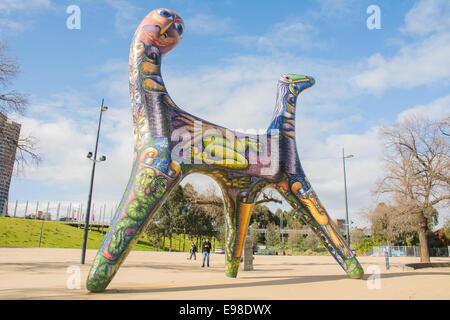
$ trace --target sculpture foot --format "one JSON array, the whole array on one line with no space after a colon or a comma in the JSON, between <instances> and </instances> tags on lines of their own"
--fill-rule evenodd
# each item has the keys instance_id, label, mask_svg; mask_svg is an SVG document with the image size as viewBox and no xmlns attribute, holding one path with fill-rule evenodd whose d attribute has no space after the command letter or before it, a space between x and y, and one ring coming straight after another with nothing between
<instances>
[{"instance_id":1,"label":"sculpture foot","mask_svg":"<svg viewBox=\"0 0 450 320\"><path fill-rule=\"evenodd\" d=\"M353 279L362 279L364 274L364 271L362 267L355 257L353 257L353 258L345 260L346 267L346 273Z\"/></svg>"},{"instance_id":2,"label":"sculpture foot","mask_svg":"<svg viewBox=\"0 0 450 320\"><path fill-rule=\"evenodd\" d=\"M234 257L233 256L226 264L226 275L227 277L236 278L238 273L239 266L241 258L239 256L238 258Z\"/></svg>"},{"instance_id":3,"label":"sculpture foot","mask_svg":"<svg viewBox=\"0 0 450 320\"><path fill-rule=\"evenodd\" d=\"M94 293L99 293L104 291L110 282L117 268L117 266L111 263L111 261L105 258L98 253L95 258L91 267L90 273L87 278L86 285L87 290Z\"/></svg>"}]
</instances>

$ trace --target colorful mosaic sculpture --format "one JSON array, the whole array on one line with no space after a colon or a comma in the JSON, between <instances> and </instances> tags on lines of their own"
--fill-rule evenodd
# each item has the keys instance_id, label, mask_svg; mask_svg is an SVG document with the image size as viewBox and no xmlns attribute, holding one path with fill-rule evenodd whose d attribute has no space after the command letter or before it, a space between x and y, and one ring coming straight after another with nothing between
<instances>
[{"instance_id":1,"label":"colorful mosaic sculpture","mask_svg":"<svg viewBox=\"0 0 450 320\"><path fill-rule=\"evenodd\" d=\"M93 261L87 280L88 291L99 292L105 290L139 237L171 192L189 173L200 173L212 177L219 185L223 193L227 224L225 251L226 275L230 277L237 276L244 241L255 201L265 188L273 188L279 191L289 204L300 213L301 218L314 231L331 254L351 278L362 278L363 270L355 256L337 230L307 179L301 166L295 140L295 112L297 96L315 83L313 78L294 74L286 74L279 79L275 109L272 121L265 134L254 135L232 131L203 120L184 111L175 104L168 94L161 76L161 58L174 48L183 37L184 27L182 19L173 11L166 9L158 9L149 13L143 20L136 31L131 45L129 64L129 79L135 138L134 162L129 182L111 225Z\"/></svg>"}]
</instances>

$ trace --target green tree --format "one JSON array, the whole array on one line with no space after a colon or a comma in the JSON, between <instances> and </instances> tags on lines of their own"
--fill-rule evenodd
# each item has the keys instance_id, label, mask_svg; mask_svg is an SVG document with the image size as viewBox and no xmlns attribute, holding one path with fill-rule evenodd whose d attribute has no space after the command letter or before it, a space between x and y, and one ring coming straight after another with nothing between
<instances>
[{"instance_id":1,"label":"green tree","mask_svg":"<svg viewBox=\"0 0 450 320\"><path fill-rule=\"evenodd\" d=\"M272 247L276 245L280 242L280 233L279 228L275 223L271 222L270 222L267 224L265 237L266 243L267 246L271 246Z\"/></svg>"},{"instance_id":2,"label":"green tree","mask_svg":"<svg viewBox=\"0 0 450 320\"><path fill-rule=\"evenodd\" d=\"M161 248L163 235L164 231L159 222L153 222L149 224L149 226L145 229L144 233L147 239L147 241L159 251Z\"/></svg>"},{"instance_id":3,"label":"green tree","mask_svg":"<svg viewBox=\"0 0 450 320\"><path fill-rule=\"evenodd\" d=\"M303 236L298 231L302 230L304 226L300 222L295 220L291 220L290 222L289 220L289 226L288 226L293 232L289 234L288 241L288 247L294 250L301 248L303 240Z\"/></svg>"},{"instance_id":4,"label":"green tree","mask_svg":"<svg viewBox=\"0 0 450 320\"><path fill-rule=\"evenodd\" d=\"M350 236L351 246L354 247L358 246L361 242L363 242L366 237L365 234L364 230L359 228L355 228L355 229L350 231Z\"/></svg>"},{"instance_id":5,"label":"green tree","mask_svg":"<svg viewBox=\"0 0 450 320\"><path fill-rule=\"evenodd\" d=\"M449 241L450 239L450 218L446 218L443 226L443 232L445 236Z\"/></svg>"},{"instance_id":6,"label":"green tree","mask_svg":"<svg viewBox=\"0 0 450 320\"><path fill-rule=\"evenodd\" d=\"M320 241L317 235L312 232L308 232L308 233L303 242L303 248L305 249L312 250L312 251L316 250L318 246L320 243Z\"/></svg>"},{"instance_id":7,"label":"green tree","mask_svg":"<svg viewBox=\"0 0 450 320\"><path fill-rule=\"evenodd\" d=\"M201 194L196 191L191 184L187 183L184 187L184 194L186 202L185 215L184 219L185 223L185 231L192 237L196 237L198 246L203 237L209 237L216 236L221 237L220 229L224 228L223 209L223 203L221 199L214 194L214 192L209 190L206 194Z\"/></svg>"},{"instance_id":8,"label":"green tree","mask_svg":"<svg viewBox=\"0 0 450 320\"><path fill-rule=\"evenodd\" d=\"M375 208L369 211L368 216L371 226L372 237L377 241L406 245L411 245L416 238L418 238L417 221L418 216L413 212L409 211L401 205L388 205L384 203L379 203ZM438 212L432 207L432 212L428 214L428 229L431 229L437 222Z\"/></svg>"},{"instance_id":9,"label":"green tree","mask_svg":"<svg viewBox=\"0 0 450 320\"><path fill-rule=\"evenodd\" d=\"M183 223L182 212L185 204L184 201L184 197L183 190L181 186L177 186L158 212L158 219L160 224L164 231L164 236L169 238L169 249L172 250L173 233L182 229L182 221Z\"/></svg>"},{"instance_id":10,"label":"green tree","mask_svg":"<svg viewBox=\"0 0 450 320\"><path fill-rule=\"evenodd\" d=\"M358 243L355 248L356 252L360 254L363 253L367 253L367 252L372 250L374 246L380 246L384 243L383 242L379 242L375 240L375 239L371 237L372 238L366 238L362 241Z\"/></svg>"},{"instance_id":11,"label":"green tree","mask_svg":"<svg viewBox=\"0 0 450 320\"><path fill-rule=\"evenodd\" d=\"M260 234L258 231L259 227L257 222L255 221L251 224L250 229L250 238L252 239L253 245L257 245L259 241L260 235Z\"/></svg>"},{"instance_id":12,"label":"green tree","mask_svg":"<svg viewBox=\"0 0 450 320\"><path fill-rule=\"evenodd\" d=\"M267 206L263 205L255 205L252 216L250 222L251 225L254 221L257 221L259 226L264 229L267 228L268 223L274 223L274 224L279 226L280 224L280 219L273 213L270 210Z\"/></svg>"}]
</instances>

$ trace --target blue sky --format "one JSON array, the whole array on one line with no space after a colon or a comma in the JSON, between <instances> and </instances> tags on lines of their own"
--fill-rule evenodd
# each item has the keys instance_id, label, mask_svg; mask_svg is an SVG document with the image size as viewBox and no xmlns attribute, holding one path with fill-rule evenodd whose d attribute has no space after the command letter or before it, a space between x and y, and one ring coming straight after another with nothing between
<instances>
[{"instance_id":1,"label":"blue sky","mask_svg":"<svg viewBox=\"0 0 450 320\"><path fill-rule=\"evenodd\" d=\"M378 200L371 195L375 181L382 175L380 139L377 133L380 126L391 124L416 111L435 118L448 114L450 99L450 2L446 0L429 0L363 1L359 0L257 1L129 1L119 0L79 1L31 0L0 0L0 39L7 42L10 56L17 58L22 70L13 87L30 94L31 105L25 116L11 115L23 124L22 133L35 135L40 141L39 149L44 160L38 168L28 168L24 174L13 178L10 193L10 202L20 201L22 208L26 200L44 203L86 203L91 164L84 155L94 147L99 105L103 97L109 109L103 118L99 152L107 155L107 161L97 166L94 194L96 206L117 204L127 183L132 161L133 138L128 96L127 65L130 41L139 22L148 12L156 8L166 7L178 13L186 23L183 41L163 59L163 76L171 97L187 111L214 122L235 129L262 129L268 126L273 110L277 78L283 73L295 73L313 76L317 84L301 96L297 105L297 140L304 169L332 218L343 218L345 212L341 148L356 156L347 162L348 185L350 213L357 225L367 224L360 212L369 208ZM78 5L81 13L81 29L69 30L66 26L69 5ZM371 4L380 7L381 29L368 29L366 22L370 15L366 11ZM201 189L211 181L194 175L189 179Z\"/></svg>"}]
</instances>

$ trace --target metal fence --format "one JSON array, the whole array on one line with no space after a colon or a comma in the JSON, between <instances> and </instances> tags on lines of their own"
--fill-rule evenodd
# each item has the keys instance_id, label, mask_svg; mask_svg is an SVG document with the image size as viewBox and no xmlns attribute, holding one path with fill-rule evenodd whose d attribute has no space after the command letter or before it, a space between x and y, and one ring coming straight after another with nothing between
<instances>
[{"instance_id":1,"label":"metal fence","mask_svg":"<svg viewBox=\"0 0 450 320\"><path fill-rule=\"evenodd\" d=\"M54 201L24 201L22 202L17 201L8 203L8 216L17 218L40 219L62 221L69 221L84 222L87 207L86 203L63 201L58 202ZM117 208L117 204L93 203L91 208L90 221L92 223L101 223L108 224L110 223Z\"/></svg>"},{"instance_id":2,"label":"metal fence","mask_svg":"<svg viewBox=\"0 0 450 320\"><path fill-rule=\"evenodd\" d=\"M385 252L387 251L390 257L403 256L411 256L420 257L421 251L419 246L380 246L372 248L374 249L370 252L368 252L368 255L375 256L385 256ZM450 247L443 247L439 248L429 248L429 252L431 257L450 257L449 250L450 252Z\"/></svg>"}]
</instances>

